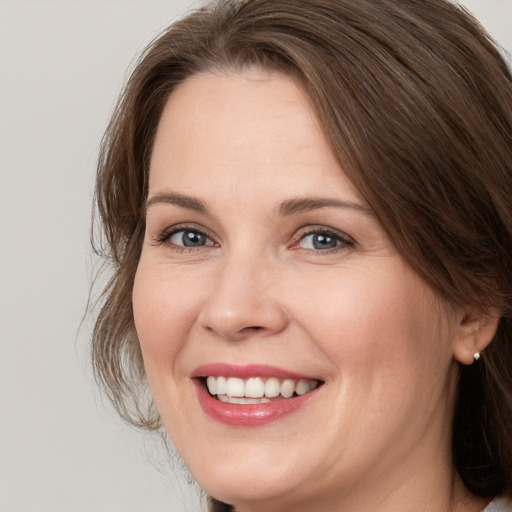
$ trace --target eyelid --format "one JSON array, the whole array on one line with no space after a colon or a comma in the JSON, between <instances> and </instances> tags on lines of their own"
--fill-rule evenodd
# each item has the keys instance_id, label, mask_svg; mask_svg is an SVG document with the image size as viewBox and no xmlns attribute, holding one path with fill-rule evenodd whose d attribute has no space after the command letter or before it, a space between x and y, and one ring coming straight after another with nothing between
<instances>
[{"instance_id":1,"label":"eyelid","mask_svg":"<svg viewBox=\"0 0 512 512\"><path fill-rule=\"evenodd\" d=\"M312 225L301 228L294 237L294 240L290 249L300 249L298 244L305 238L310 235L319 234L326 234L335 237L341 242L339 246L331 249L322 250L310 249L302 249L304 250L317 253L332 253L344 248L354 246L356 242L352 237L340 230L321 225Z\"/></svg>"},{"instance_id":2,"label":"eyelid","mask_svg":"<svg viewBox=\"0 0 512 512\"><path fill-rule=\"evenodd\" d=\"M167 237L167 241L172 245L180 248L184 247L188 249L197 249L205 247L212 247L214 244L213 240L206 234L197 230L187 229L179 229L174 231ZM187 245L185 241L187 237L189 241L192 241L194 237L199 237L199 245ZM184 243L179 243L180 236L181 234L181 241Z\"/></svg>"},{"instance_id":3,"label":"eyelid","mask_svg":"<svg viewBox=\"0 0 512 512\"><path fill-rule=\"evenodd\" d=\"M212 245L200 246L198 248L182 246L174 244L169 244L174 248L181 250L197 249L203 247L210 247L214 245L218 245L213 235L205 227L192 223L179 223L181 224L176 224L157 231L156 236L152 237L152 242L156 245L166 244L173 235L181 231L190 231L200 233L213 242Z\"/></svg>"},{"instance_id":4,"label":"eyelid","mask_svg":"<svg viewBox=\"0 0 512 512\"><path fill-rule=\"evenodd\" d=\"M337 238L341 243L334 248L322 250L316 249L306 249L302 248L303 250L315 253L331 254L339 250L349 247L353 247L356 243L352 237L343 231L323 225L310 225L300 228L295 234L289 249L301 249L299 243L305 238L310 235L319 234L325 234ZM193 231L203 235L213 242L212 244L198 247L189 247L173 244L167 244L175 250L185 251L192 250L197 250L206 247L219 246L215 236L207 229L203 226L198 225L194 223L179 223L157 231L156 235L151 238L154 245L161 245L166 244L173 235L181 231Z\"/></svg>"}]
</instances>

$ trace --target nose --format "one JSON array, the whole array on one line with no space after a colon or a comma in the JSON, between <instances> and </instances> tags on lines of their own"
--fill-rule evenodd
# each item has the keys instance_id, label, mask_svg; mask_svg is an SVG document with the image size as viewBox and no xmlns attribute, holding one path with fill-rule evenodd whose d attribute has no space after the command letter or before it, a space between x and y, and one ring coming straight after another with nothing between
<instances>
[{"instance_id":1,"label":"nose","mask_svg":"<svg viewBox=\"0 0 512 512\"><path fill-rule=\"evenodd\" d=\"M241 340L252 337L262 337L274 335L284 330L288 322L286 313L278 297L278 290L281 283L271 265L257 258L232 257L220 264L215 277L212 281L210 293L207 295L198 319L201 327L222 338L233 341Z\"/></svg>"}]
</instances>

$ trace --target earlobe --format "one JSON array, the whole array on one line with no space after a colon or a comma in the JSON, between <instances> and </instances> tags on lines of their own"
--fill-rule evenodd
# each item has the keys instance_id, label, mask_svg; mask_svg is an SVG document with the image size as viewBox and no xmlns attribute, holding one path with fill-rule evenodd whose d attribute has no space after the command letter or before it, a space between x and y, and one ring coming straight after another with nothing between
<instances>
[{"instance_id":1,"label":"earlobe","mask_svg":"<svg viewBox=\"0 0 512 512\"><path fill-rule=\"evenodd\" d=\"M497 329L500 316L498 312L493 310L485 312L472 308L470 310L466 309L458 325L458 330L453 349L454 358L462 364L469 365L478 360L482 357L482 353L492 341L495 335Z\"/></svg>"}]
</instances>

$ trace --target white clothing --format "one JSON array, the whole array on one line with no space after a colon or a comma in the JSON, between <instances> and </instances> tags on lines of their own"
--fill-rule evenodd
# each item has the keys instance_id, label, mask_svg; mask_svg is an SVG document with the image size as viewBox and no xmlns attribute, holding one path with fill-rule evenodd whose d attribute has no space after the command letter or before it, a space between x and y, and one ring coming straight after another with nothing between
<instances>
[{"instance_id":1,"label":"white clothing","mask_svg":"<svg viewBox=\"0 0 512 512\"><path fill-rule=\"evenodd\" d=\"M512 512L512 500L506 497L501 496L494 499L482 512Z\"/></svg>"}]
</instances>

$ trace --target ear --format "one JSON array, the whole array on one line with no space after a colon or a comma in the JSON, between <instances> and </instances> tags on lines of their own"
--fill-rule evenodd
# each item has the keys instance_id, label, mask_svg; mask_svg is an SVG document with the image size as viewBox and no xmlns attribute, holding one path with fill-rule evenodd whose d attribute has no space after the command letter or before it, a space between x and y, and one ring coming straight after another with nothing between
<instances>
[{"instance_id":1,"label":"ear","mask_svg":"<svg viewBox=\"0 0 512 512\"><path fill-rule=\"evenodd\" d=\"M475 355L481 352L490 344L493 339L497 329L500 317L500 313L495 310L484 312L475 307L466 307L460 314L459 321L457 327L457 333L453 348L454 359L465 365L469 365L473 363L476 358Z\"/></svg>"}]
</instances>

